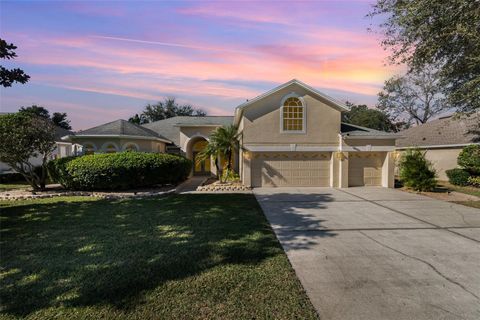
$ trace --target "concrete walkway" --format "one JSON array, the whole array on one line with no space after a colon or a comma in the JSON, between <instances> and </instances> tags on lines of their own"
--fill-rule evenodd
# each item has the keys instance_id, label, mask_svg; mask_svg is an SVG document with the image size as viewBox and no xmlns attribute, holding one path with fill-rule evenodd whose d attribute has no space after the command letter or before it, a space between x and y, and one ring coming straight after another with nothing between
<instances>
[{"instance_id":1,"label":"concrete walkway","mask_svg":"<svg viewBox=\"0 0 480 320\"><path fill-rule=\"evenodd\" d=\"M202 185L200 184L208 177L202 176L194 176L189 178L181 184L177 186L176 191L176 193L182 194L183 193L191 193L196 191L198 186Z\"/></svg>"},{"instance_id":2,"label":"concrete walkway","mask_svg":"<svg viewBox=\"0 0 480 320\"><path fill-rule=\"evenodd\" d=\"M344 189L318 188L262 188L253 190L257 198L313 304L323 319L480 319L480 210L391 189L377 188L354 188Z\"/></svg>"}]
</instances>

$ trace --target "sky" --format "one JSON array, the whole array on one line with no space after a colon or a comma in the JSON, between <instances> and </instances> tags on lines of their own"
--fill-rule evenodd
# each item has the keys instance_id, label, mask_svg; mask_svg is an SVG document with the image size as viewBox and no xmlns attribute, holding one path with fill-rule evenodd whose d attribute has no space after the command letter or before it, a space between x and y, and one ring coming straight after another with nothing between
<instances>
[{"instance_id":1,"label":"sky","mask_svg":"<svg viewBox=\"0 0 480 320\"><path fill-rule=\"evenodd\" d=\"M146 104L173 97L182 103L188 103L207 111L208 115L233 115L234 108L241 103L292 79L296 78L340 100L373 106L385 80L399 71L399 67L388 65L386 59L388 53L380 47L380 34L366 31L373 21L365 16L370 10L372 1L355 0L319 1L291 1L31 1L0 1L0 37L18 46L16 60L0 61L6 67L19 67L32 77L28 83L0 89L0 108L2 112L14 112L22 106L42 105L52 112L67 112L74 130L84 129L121 118L126 119L142 110Z\"/></svg>"}]
</instances>

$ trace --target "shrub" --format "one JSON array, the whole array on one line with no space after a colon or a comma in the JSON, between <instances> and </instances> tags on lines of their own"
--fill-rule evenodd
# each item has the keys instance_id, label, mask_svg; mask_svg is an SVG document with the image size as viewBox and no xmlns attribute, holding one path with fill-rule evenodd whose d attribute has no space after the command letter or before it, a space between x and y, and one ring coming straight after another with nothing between
<instances>
[{"instance_id":1,"label":"shrub","mask_svg":"<svg viewBox=\"0 0 480 320\"><path fill-rule=\"evenodd\" d=\"M470 145L463 148L457 159L457 164L466 170L472 175L480 175L480 145Z\"/></svg>"},{"instance_id":2,"label":"shrub","mask_svg":"<svg viewBox=\"0 0 480 320\"><path fill-rule=\"evenodd\" d=\"M79 157L73 157L57 159L49 163L49 169L52 179L67 188L77 190L99 190L103 189L118 190L162 184L177 183L186 179L190 173L191 167L191 161L183 157L167 154L132 152L126 152L119 153L87 155Z\"/></svg>"},{"instance_id":3,"label":"shrub","mask_svg":"<svg viewBox=\"0 0 480 320\"><path fill-rule=\"evenodd\" d=\"M449 182L454 185L463 186L465 186L469 184L468 180L470 176L470 175L466 170L458 168L453 168L455 169L446 170L446 174L449 179Z\"/></svg>"},{"instance_id":4,"label":"shrub","mask_svg":"<svg viewBox=\"0 0 480 320\"><path fill-rule=\"evenodd\" d=\"M240 178L238 174L233 170L225 169L223 172L222 176L222 180L225 182L236 182L240 180Z\"/></svg>"},{"instance_id":5,"label":"shrub","mask_svg":"<svg viewBox=\"0 0 480 320\"><path fill-rule=\"evenodd\" d=\"M480 188L480 176L470 176L468 179L468 184L475 187Z\"/></svg>"},{"instance_id":6,"label":"shrub","mask_svg":"<svg viewBox=\"0 0 480 320\"><path fill-rule=\"evenodd\" d=\"M429 191L435 188L436 184L436 174L430 162L425 159L425 154L417 149L409 149L401 156L399 164L400 174L400 178L405 186L413 189L417 191Z\"/></svg>"}]
</instances>

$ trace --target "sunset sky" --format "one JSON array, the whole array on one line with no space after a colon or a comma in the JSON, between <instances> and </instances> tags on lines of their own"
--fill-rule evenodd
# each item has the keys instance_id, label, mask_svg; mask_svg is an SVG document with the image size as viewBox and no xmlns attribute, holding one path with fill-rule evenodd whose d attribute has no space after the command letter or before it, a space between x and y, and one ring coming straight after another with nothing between
<instances>
[{"instance_id":1,"label":"sunset sky","mask_svg":"<svg viewBox=\"0 0 480 320\"><path fill-rule=\"evenodd\" d=\"M370 11L371 1L329 1L320 0L306 2L284 1L201 1L63 2L0 2L0 37L17 45L18 58L9 62L1 61L6 67L21 67L32 77L26 85L16 84L12 87L1 90L1 112L17 111L20 106L41 105L53 111L67 112L75 130L82 129L121 118L125 119L141 110L145 104L171 97L206 110L209 115L231 115L237 105L295 77L340 100L375 105L377 94L388 77L399 71L399 67L385 66L387 53L379 45L379 35L366 31L372 21L364 16Z\"/></svg>"}]
</instances>

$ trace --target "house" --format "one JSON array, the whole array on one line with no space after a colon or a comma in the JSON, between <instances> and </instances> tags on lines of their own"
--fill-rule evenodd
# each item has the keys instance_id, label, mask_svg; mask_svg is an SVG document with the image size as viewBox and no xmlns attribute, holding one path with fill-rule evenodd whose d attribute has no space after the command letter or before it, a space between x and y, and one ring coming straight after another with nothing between
<instances>
[{"instance_id":1,"label":"house","mask_svg":"<svg viewBox=\"0 0 480 320\"><path fill-rule=\"evenodd\" d=\"M122 119L64 137L65 141L82 144L85 153L100 152L116 152L122 150L131 150L153 152L179 153L194 161L193 175L216 174L213 160L200 162L196 161L196 156L207 144L210 133L218 127L233 124L238 127L241 147L235 158L235 166L244 184L252 187L269 186L317 186L326 187L375 186L394 187L394 178L395 142L398 135L347 124L341 122L341 113L348 110L345 105L300 81L294 79L242 104L235 109L234 116L175 117L139 126Z\"/></svg>"},{"instance_id":2,"label":"house","mask_svg":"<svg viewBox=\"0 0 480 320\"><path fill-rule=\"evenodd\" d=\"M452 115L440 118L408 129L401 132L401 135L405 138L396 141L397 150L401 151L413 147L426 151L425 156L433 165L437 172L439 180L449 180L444 171L457 167L457 158L463 147L472 144L478 144L480 141L480 117L478 113L470 115Z\"/></svg>"},{"instance_id":3,"label":"house","mask_svg":"<svg viewBox=\"0 0 480 320\"><path fill-rule=\"evenodd\" d=\"M73 155L77 153L77 149L81 145L76 145L68 141L62 140L62 137L69 135L74 133L70 131L57 126L55 128L55 144L56 146L51 155L51 159L59 158ZM0 174L8 173L14 171L10 166L5 163L0 162ZM41 165L42 161L41 156L37 156L39 157L32 158L28 161L35 166Z\"/></svg>"}]
</instances>

